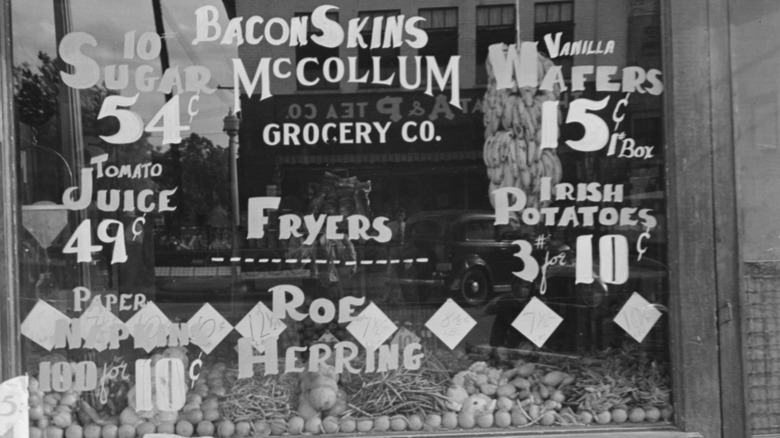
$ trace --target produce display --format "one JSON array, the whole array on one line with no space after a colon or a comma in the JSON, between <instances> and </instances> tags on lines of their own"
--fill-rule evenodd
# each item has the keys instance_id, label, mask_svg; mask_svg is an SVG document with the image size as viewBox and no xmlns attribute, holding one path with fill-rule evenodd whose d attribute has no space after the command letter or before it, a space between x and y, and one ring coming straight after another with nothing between
<instances>
[{"instance_id":1,"label":"produce display","mask_svg":"<svg viewBox=\"0 0 780 438\"><path fill-rule=\"evenodd\" d=\"M671 420L672 414L669 384L665 366L649 359L648 354L636 346L573 359L535 357L498 365L476 360L463 370L449 370L432 354L426 355L421 368L413 371L402 368L384 372L366 373L337 373L333 364L321 365L314 371L265 375L261 366L256 365L254 377L239 379L235 368L223 361L203 364L197 379L188 383L185 406L176 412L134 410L136 387L127 394L129 404L117 415L112 415L107 407L98 411L88 403L91 394L75 391L43 393L35 377L29 378L30 436L52 438L133 438L155 433L174 433L183 437L198 436L234 437L355 433L375 434L408 431L456 430L580 425L616 423L652 423ZM151 356L153 360L165 357L178 357L189 361L182 347L167 349Z\"/></svg>"},{"instance_id":2,"label":"produce display","mask_svg":"<svg viewBox=\"0 0 780 438\"><path fill-rule=\"evenodd\" d=\"M544 102L558 100L561 93L557 84L552 91L546 91L531 87L514 87L498 90L493 67L489 58L486 63L488 78L488 84L484 100L485 141L483 151L483 156L490 182L488 194L499 188L514 187L521 189L528 197L527 206L538 208L541 204L539 198L541 177L550 177L552 186L562 181L562 166L555 149L541 148L542 138L542 106ZM537 62L538 78L541 82L547 71L554 65L552 61L540 54ZM511 49L505 45L505 50Z\"/></svg>"}]
</instances>

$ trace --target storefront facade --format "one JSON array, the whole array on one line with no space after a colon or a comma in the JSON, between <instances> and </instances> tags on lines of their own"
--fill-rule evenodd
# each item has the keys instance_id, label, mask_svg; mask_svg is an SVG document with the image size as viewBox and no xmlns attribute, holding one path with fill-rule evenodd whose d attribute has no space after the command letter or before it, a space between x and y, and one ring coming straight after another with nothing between
<instances>
[{"instance_id":1,"label":"storefront facade","mask_svg":"<svg viewBox=\"0 0 780 438\"><path fill-rule=\"evenodd\" d=\"M297 0L282 3L153 1L143 2L42 1L29 3L6 0L2 8L0 163L1 239L0 372L0 436L250 436L316 434L359 436L534 436L738 437L780 435L777 342L777 234L771 189L780 185L773 171L778 139L775 41L780 14L773 2L599 0L539 2L388 0L379 5L344 0L328 6Z\"/></svg>"}]
</instances>

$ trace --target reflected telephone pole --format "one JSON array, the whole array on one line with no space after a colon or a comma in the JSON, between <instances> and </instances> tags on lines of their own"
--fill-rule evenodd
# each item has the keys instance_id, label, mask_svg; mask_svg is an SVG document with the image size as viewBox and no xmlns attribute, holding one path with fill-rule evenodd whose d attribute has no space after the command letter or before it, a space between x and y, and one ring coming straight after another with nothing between
<instances>
[{"instance_id":1,"label":"reflected telephone pole","mask_svg":"<svg viewBox=\"0 0 780 438\"><path fill-rule=\"evenodd\" d=\"M232 212L232 237L231 274L232 278L231 291L231 314L235 314L236 300L235 294L240 282L240 277L238 271L240 265L239 238L238 232L240 227L240 214L237 167L238 145L237 138L240 126L240 119L235 115L231 109L223 120L223 130L228 134L229 140L230 179Z\"/></svg>"},{"instance_id":2,"label":"reflected telephone pole","mask_svg":"<svg viewBox=\"0 0 780 438\"><path fill-rule=\"evenodd\" d=\"M169 54L167 46L166 35L162 12L161 0L151 0L152 4L155 28L155 32L161 37L161 45L160 60L163 73L170 67L170 63ZM176 177L177 185L180 189L174 194L176 205L181 205L182 183L181 158L179 143L172 143L170 146L172 160ZM177 219L177 217L173 211L170 215L172 224L166 224L170 229L181 230L181 225ZM167 103L173 96L170 92L165 94L165 99Z\"/></svg>"}]
</instances>

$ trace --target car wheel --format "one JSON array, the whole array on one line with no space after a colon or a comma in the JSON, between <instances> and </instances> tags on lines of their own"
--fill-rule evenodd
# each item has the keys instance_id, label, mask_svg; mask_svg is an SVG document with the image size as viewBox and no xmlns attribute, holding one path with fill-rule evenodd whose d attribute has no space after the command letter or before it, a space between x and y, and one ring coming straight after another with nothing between
<instances>
[{"instance_id":1,"label":"car wheel","mask_svg":"<svg viewBox=\"0 0 780 438\"><path fill-rule=\"evenodd\" d=\"M469 269L464 275L461 281L460 292L461 298L466 304L473 305L478 305L484 303L488 296L490 291L490 283L484 271L480 269Z\"/></svg>"}]
</instances>

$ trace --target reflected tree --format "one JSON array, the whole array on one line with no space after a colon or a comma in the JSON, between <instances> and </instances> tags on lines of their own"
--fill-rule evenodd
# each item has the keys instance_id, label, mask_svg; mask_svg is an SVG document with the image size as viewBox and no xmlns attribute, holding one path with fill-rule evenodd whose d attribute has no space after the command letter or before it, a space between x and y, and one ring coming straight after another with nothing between
<instances>
[{"instance_id":1,"label":"reflected tree","mask_svg":"<svg viewBox=\"0 0 780 438\"><path fill-rule=\"evenodd\" d=\"M165 172L156 180L160 187L166 189L178 187L178 203L173 221L186 226L206 227L211 212L220 207L226 210L230 204L229 167L229 150L215 145L207 138L193 133L183 140L176 151L172 148L165 150L159 148L153 152L153 162L162 164L165 169L175 169L177 165L181 168L180 176L173 172ZM178 164L176 161L178 152Z\"/></svg>"}]
</instances>

